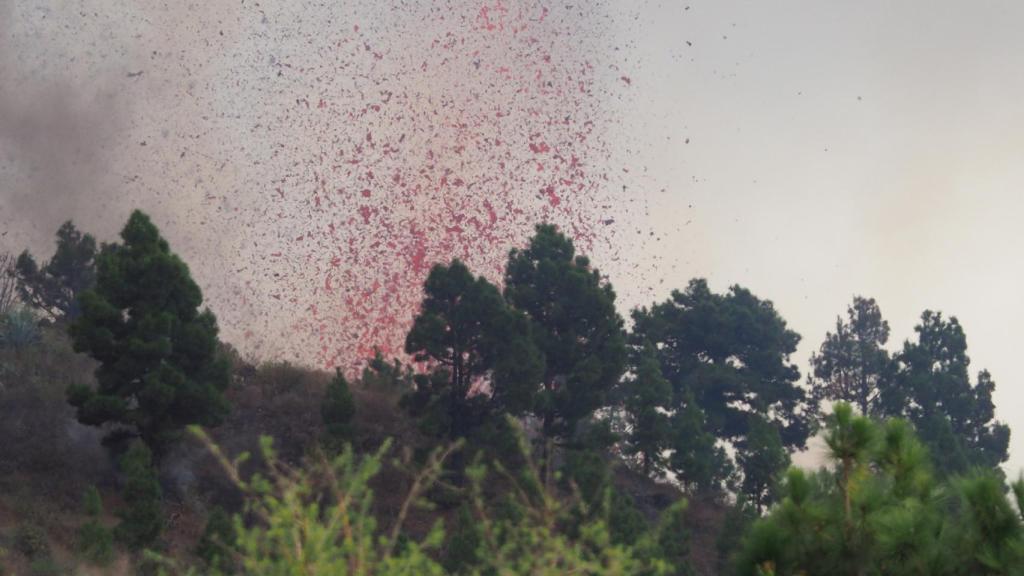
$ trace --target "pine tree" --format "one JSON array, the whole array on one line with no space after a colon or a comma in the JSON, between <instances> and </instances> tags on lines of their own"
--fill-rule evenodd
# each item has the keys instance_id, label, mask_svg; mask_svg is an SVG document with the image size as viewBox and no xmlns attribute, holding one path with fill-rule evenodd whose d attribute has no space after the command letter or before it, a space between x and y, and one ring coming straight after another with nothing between
<instances>
[{"instance_id":1,"label":"pine tree","mask_svg":"<svg viewBox=\"0 0 1024 576\"><path fill-rule=\"evenodd\" d=\"M665 510L660 519L656 530L657 546L657 552L660 558L670 566L672 576L689 576L694 573L690 563L691 552L690 529L688 525L686 513L688 508L688 502L684 499L680 499Z\"/></svg>"},{"instance_id":2,"label":"pine tree","mask_svg":"<svg viewBox=\"0 0 1024 576\"><path fill-rule=\"evenodd\" d=\"M113 558L113 534L102 522L103 507L101 497L95 486L90 486L84 496L83 508L87 518L86 522L78 529L77 540L77 549L80 554L94 564L104 566L110 563Z\"/></svg>"},{"instance_id":3,"label":"pine tree","mask_svg":"<svg viewBox=\"0 0 1024 576\"><path fill-rule=\"evenodd\" d=\"M196 555L203 560L207 567L219 574L229 574L234 572L233 554L236 543L236 536L235 527L230 516L220 506L213 508L208 517L206 525L196 547Z\"/></svg>"},{"instance_id":4,"label":"pine tree","mask_svg":"<svg viewBox=\"0 0 1024 576\"><path fill-rule=\"evenodd\" d=\"M752 416L747 437L739 444L737 460L743 471L743 476L741 488L746 498L758 512L763 512L775 500L777 484L782 473L789 464L789 457L783 446L781 438L777 430L772 424L757 416Z\"/></svg>"},{"instance_id":5,"label":"pine tree","mask_svg":"<svg viewBox=\"0 0 1024 576\"><path fill-rule=\"evenodd\" d=\"M889 336L889 325L883 318L875 300L856 296L847 310L847 320L837 318L835 332L828 332L818 352L811 356L812 376L810 383L815 399L847 402L855 406L864 415L875 415L879 410L880 395L890 368L889 354L884 348Z\"/></svg>"},{"instance_id":6,"label":"pine tree","mask_svg":"<svg viewBox=\"0 0 1024 576\"><path fill-rule=\"evenodd\" d=\"M751 422L769 422L787 449L804 447L814 422L815 402L798 383L800 372L790 360L801 337L791 330L770 301L761 300L744 288L733 285L725 295L712 292L704 279L691 280L685 291L674 291L667 301L633 311L635 338L649 339L656 347L663 373L672 385L675 404L693 401L704 414L707 430L717 439L739 448L748 440ZM759 477L761 472L749 475Z\"/></svg>"},{"instance_id":7,"label":"pine tree","mask_svg":"<svg viewBox=\"0 0 1024 576\"><path fill-rule=\"evenodd\" d=\"M666 411L671 403L671 386L662 375L654 347L648 342L635 352L633 375L622 384L623 394L623 407L627 415L629 428L625 453L639 457L642 471L646 475L661 475L665 459L664 453L668 446L670 438L669 416Z\"/></svg>"},{"instance_id":8,"label":"pine tree","mask_svg":"<svg viewBox=\"0 0 1024 576\"><path fill-rule=\"evenodd\" d=\"M355 413L355 403L346 378L338 367L335 376L328 385L325 398L321 407L321 414L330 445L337 446L352 439L353 421Z\"/></svg>"},{"instance_id":9,"label":"pine tree","mask_svg":"<svg viewBox=\"0 0 1024 576\"><path fill-rule=\"evenodd\" d=\"M394 359L389 363L378 348L373 357L363 369L360 379L361 386L369 390L403 394L409 392L413 387L413 372L410 366L404 366L398 359Z\"/></svg>"},{"instance_id":10,"label":"pine tree","mask_svg":"<svg viewBox=\"0 0 1024 576\"><path fill-rule=\"evenodd\" d=\"M458 575L463 574L475 574L477 566L482 562L479 556L482 545L482 537L479 524L468 504L464 503L459 509L455 526L448 540L442 564L446 571L450 574Z\"/></svg>"},{"instance_id":11,"label":"pine tree","mask_svg":"<svg viewBox=\"0 0 1024 576\"><path fill-rule=\"evenodd\" d=\"M892 383L883 390L882 406L887 416L907 418L915 425L921 438L935 454L944 455L937 462L939 471L944 475L963 473L974 465L994 470L1008 458L1009 428L995 419L992 395L996 385L988 371L981 371L973 385L969 375L970 360L967 354L966 336L956 317L945 319L941 313L925 311L916 330L917 342L906 341L896 360Z\"/></svg>"},{"instance_id":12,"label":"pine tree","mask_svg":"<svg viewBox=\"0 0 1024 576\"><path fill-rule=\"evenodd\" d=\"M186 265L173 252L146 215L135 210L121 234L124 244L106 245L97 260L97 286L81 295L82 315L70 326L75 351L88 353L100 363L96 371L97 389L78 384L68 389L68 400L77 410L78 421L91 426L117 425L107 441L116 441L132 435L143 438L158 460L169 442L188 424L217 425L229 409L222 394L229 381L227 362L218 351L217 323L213 313L198 310L202 302L202 292L192 279Z\"/></svg>"},{"instance_id":13,"label":"pine tree","mask_svg":"<svg viewBox=\"0 0 1024 576\"><path fill-rule=\"evenodd\" d=\"M577 424L607 403L609 393L623 374L627 360L623 322L616 310L614 290L591 265L587 257L576 254L572 241L550 224L537 225L535 234L526 249L514 249L510 253L505 273L505 296L509 304L529 317L533 341L543 357L543 371L531 388L531 412L540 420L545 441L542 465L545 482L550 483L550 452L553 441L573 438Z\"/></svg>"},{"instance_id":14,"label":"pine tree","mask_svg":"<svg viewBox=\"0 0 1024 576\"><path fill-rule=\"evenodd\" d=\"M474 278L466 266L456 259L449 265L435 265L424 284L425 297L406 339L405 350L418 361L428 363L433 373L416 378L416 389L406 396L403 403L414 413L435 422L452 441L461 438L480 425L489 409L500 408L514 413L521 412L528 397L523 391L541 369L541 360L528 337L529 331L524 318L507 307L498 289L483 277Z\"/></svg>"},{"instance_id":15,"label":"pine tree","mask_svg":"<svg viewBox=\"0 0 1024 576\"><path fill-rule=\"evenodd\" d=\"M928 453L907 422L895 418L880 424L853 414L851 406L840 403L825 423L830 465L813 475L791 468L784 483L784 498L768 515L756 521L744 539L734 563L738 576L773 574L825 574L841 576L876 574L915 576L1018 575L1024 565L1024 524L1019 507L1015 508L1006 497L1000 476L984 469L955 479L945 486L936 483ZM1024 500L1024 480L1013 485L1014 498Z\"/></svg>"},{"instance_id":16,"label":"pine tree","mask_svg":"<svg viewBox=\"0 0 1024 576\"><path fill-rule=\"evenodd\" d=\"M670 421L670 440L668 446L671 450L668 462L668 467L682 487L690 493L705 492L716 492L722 489L723 483L733 470L723 447L717 445L717 438L707 430L705 415L693 398L691 393L686 392L682 401L676 403L676 407Z\"/></svg>"},{"instance_id":17,"label":"pine tree","mask_svg":"<svg viewBox=\"0 0 1024 576\"><path fill-rule=\"evenodd\" d=\"M40 266L28 251L22 252L13 269L18 282L19 296L23 302L41 311L54 320L75 320L80 312L78 297L93 285L95 278L96 241L91 235L82 233L68 220L57 231L57 247L54 256Z\"/></svg>"}]
</instances>

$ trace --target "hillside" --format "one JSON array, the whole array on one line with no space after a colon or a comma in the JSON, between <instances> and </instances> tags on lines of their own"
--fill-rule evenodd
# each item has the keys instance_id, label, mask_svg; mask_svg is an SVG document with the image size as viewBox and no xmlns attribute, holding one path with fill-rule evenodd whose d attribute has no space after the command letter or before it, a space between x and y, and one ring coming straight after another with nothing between
<instances>
[{"instance_id":1,"label":"hillside","mask_svg":"<svg viewBox=\"0 0 1024 576\"><path fill-rule=\"evenodd\" d=\"M82 510L82 496L88 486L95 485L103 497L105 525L114 526L123 503L119 494L123 480L101 442L101 431L79 424L63 395L69 382L91 382L95 362L72 351L64 326L43 326L40 343L18 351L0 349L0 436L6 440L0 443L0 546L5 574L135 574L137 560L122 551L107 568L94 567L76 556L76 531L87 519ZM233 409L225 423L211 432L214 439L228 454L257 451L260 436L271 436L284 461L298 466L315 450L324 430L319 409L331 374L281 363L254 365L234 355L232 381L227 393ZM168 523L163 541L165 554L191 563L210 509L217 504L232 512L241 510L242 497L203 445L187 438L168 456L162 468L161 483L166 497L162 508ZM431 445L398 406L400 391L354 385L352 390L356 405L353 444L359 453L372 453L390 438L394 442L391 455L399 457ZM650 523L656 523L659 513L683 495L669 484L655 482L618 461L613 462L616 489L627 495ZM697 575L716 574L715 541L725 508L712 500L691 502L693 566ZM372 483L375 495L374 513L381 525L388 527L398 513L410 482L409 474L387 465ZM433 511L415 508L405 524L411 538L423 537L438 518L453 523L457 507L452 502Z\"/></svg>"}]
</instances>

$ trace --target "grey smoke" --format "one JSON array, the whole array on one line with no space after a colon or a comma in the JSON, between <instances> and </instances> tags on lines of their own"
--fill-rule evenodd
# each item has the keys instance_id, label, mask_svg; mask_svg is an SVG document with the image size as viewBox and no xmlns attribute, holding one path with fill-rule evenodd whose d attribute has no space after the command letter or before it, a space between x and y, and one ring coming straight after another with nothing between
<instances>
[{"instance_id":1,"label":"grey smoke","mask_svg":"<svg viewBox=\"0 0 1024 576\"><path fill-rule=\"evenodd\" d=\"M2 199L10 217L27 220L51 234L62 220L80 213L100 190L105 167L106 143L114 132L118 120L112 97L98 94L88 95L78 93L66 84L49 84L16 95L0 90L0 141L8 171L15 173L12 189L6 189Z\"/></svg>"},{"instance_id":2,"label":"grey smoke","mask_svg":"<svg viewBox=\"0 0 1024 576\"><path fill-rule=\"evenodd\" d=\"M72 77L73 66L64 66L34 59L24 49L27 24L51 15L37 7L33 12L26 5L16 6L14 0L0 0L0 227L18 230L22 236L18 239L34 248L45 250L59 224L70 217L79 220L90 219L101 213L103 202L98 201L107 188L109 149L123 117L111 80L114 71L95 71L84 77ZM4 248L18 250L11 240L6 238ZM31 38L35 42L46 38Z\"/></svg>"}]
</instances>

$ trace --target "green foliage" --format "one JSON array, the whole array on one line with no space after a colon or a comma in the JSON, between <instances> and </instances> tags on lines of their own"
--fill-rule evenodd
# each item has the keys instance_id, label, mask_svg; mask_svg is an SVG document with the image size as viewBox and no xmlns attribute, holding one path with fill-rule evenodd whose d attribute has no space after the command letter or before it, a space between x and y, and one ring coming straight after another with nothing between
<instances>
[{"instance_id":1,"label":"green foliage","mask_svg":"<svg viewBox=\"0 0 1024 576\"><path fill-rule=\"evenodd\" d=\"M363 369L360 382L363 387L371 390L403 394L412 390L414 386L412 368L404 365L396 358L390 363L386 361L380 350L375 350L375 355Z\"/></svg>"},{"instance_id":2,"label":"green foliage","mask_svg":"<svg viewBox=\"0 0 1024 576\"><path fill-rule=\"evenodd\" d=\"M268 472L244 481L237 469L246 456L230 462L200 431L196 430L221 462L230 476L247 496L245 512L234 520L236 560L238 572L254 576L320 574L334 574L356 576L440 575L445 572L425 551L439 547L443 539L443 532L438 524L422 542L400 537L404 520L409 508L421 499L423 492L438 479L443 461L453 449L435 452L422 472L418 474L395 522L387 531L381 531L371 510L373 495L368 483L378 472L390 445L386 444L375 454L359 458L348 448L332 460L315 460L303 469L290 468L278 459L268 438L262 438L261 448ZM206 573L223 573L219 567L211 566ZM252 523L243 522L243 518L252 518Z\"/></svg>"},{"instance_id":3,"label":"green foliage","mask_svg":"<svg viewBox=\"0 0 1024 576\"><path fill-rule=\"evenodd\" d=\"M864 464L873 447L875 439L876 430L872 422L863 416L854 416L849 404L839 403L835 407L825 434L825 440L831 459L839 466L839 474L840 490L848 494L851 480L859 471L858 467Z\"/></svg>"},{"instance_id":4,"label":"green foliage","mask_svg":"<svg viewBox=\"0 0 1024 576\"><path fill-rule=\"evenodd\" d=\"M613 544L624 546L634 546L648 531L647 521L637 508L632 498L614 487L610 485L606 497L608 503L604 505L607 510L607 516L606 521L608 526L610 539Z\"/></svg>"},{"instance_id":5,"label":"green foliage","mask_svg":"<svg viewBox=\"0 0 1024 576\"><path fill-rule=\"evenodd\" d=\"M737 461L743 472L741 489L746 500L752 504L757 511L763 511L775 500L777 483L780 475L789 464L789 457L783 445L778 430L770 423L755 415L751 417L748 435L738 446Z\"/></svg>"},{"instance_id":6,"label":"green foliage","mask_svg":"<svg viewBox=\"0 0 1024 576\"><path fill-rule=\"evenodd\" d=\"M551 225L538 225L528 248L511 250L505 273L505 297L511 306L527 315L531 325L530 334L543 359L542 370L530 383L530 411L542 421L542 432L547 439L572 437L578 423L606 404L608 395L623 373L627 359L622 319L616 311L614 290L591 265L587 257L576 254L572 241Z\"/></svg>"},{"instance_id":7,"label":"green foliage","mask_svg":"<svg viewBox=\"0 0 1024 576\"><path fill-rule=\"evenodd\" d=\"M672 389L668 381L663 377L654 346L647 341L634 355L632 375L622 385L623 403L629 427L625 450L627 454L639 457L641 469L645 475L655 474L660 476L665 462L664 454L671 440L671 430L668 415L666 411L671 404Z\"/></svg>"},{"instance_id":8,"label":"green foliage","mask_svg":"<svg viewBox=\"0 0 1024 576\"><path fill-rule=\"evenodd\" d=\"M220 506L213 508L208 517L206 525L196 547L196 554L204 563L208 569L216 573L229 574L234 572L234 557L237 539L234 524L231 518Z\"/></svg>"},{"instance_id":9,"label":"green foliage","mask_svg":"<svg viewBox=\"0 0 1024 576\"><path fill-rule=\"evenodd\" d=\"M726 512L723 524L715 542L716 550L716 565L717 573L722 575L731 574L731 568L735 555L739 549L744 536L758 516L751 506L740 496L734 503L730 505Z\"/></svg>"},{"instance_id":10,"label":"green foliage","mask_svg":"<svg viewBox=\"0 0 1024 576\"><path fill-rule=\"evenodd\" d=\"M564 574L588 574L594 576L633 574L652 576L673 574L670 565L656 554L640 557L639 550L656 550L656 539L641 536L634 548L614 543L607 517L581 521L573 534L563 529L576 505L576 500L545 491L521 433L517 432L517 445L524 457L522 468L513 474L496 461L491 471L478 463L467 468L468 499L459 512L440 564L432 558L445 539L439 522L423 539L411 538L403 529L408 512L441 479L443 463L460 445L433 452L423 468L410 478L411 488L389 527L381 527L372 513L373 495L369 487L390 448L386 444L377 453L359 458L349 448L332 461L315 460L296 470L279 462L267 438L261 445L268 472L243 480L238 470L246 455L231 462L203 433L195 429L247 497L246 509L233 522L237 537L233 548L239 574L265 575L335 574L353 576L408 576L454 574L498 576L560 576ZM499 498L485 498L485 487L498 482L507 487ZM221 569L207 565L201 569L202 574L222 574ZM163 566L173 571L175 563L165 560ZM664 532L680 535L678 525ZM665 540L680 543L666 535Z\"/></svg>"},{"instance_id":11,"label":"green foliage","mask_svg":"<svg viewBox=\"0 0 1024 576\"><path fill-rule=\"evenodd\" d=\"M721 490L723 483L732 471L732 467L722 447L717 445L717 439L708 429L705 416L690 392L686 391L684 400L677 402L675 410L670 420L670 438L669 446L671 453L668 462L668 466L684 490L694 493L699 492L713 492Z\"/></svg>"},{"instance_id":12,"label":"green foliage","mask_svg":"<svg viewBox=\"0 0 1024 576\"><path fill-rule=\"evenodd\" d=\"M17 351L40 342L41 336L37 317L26 307L14 307L0 317L0 348L7 348Z\"/></svg>"},{"instance_id":13,"label":"green foliage","mask_svg":"<svg viewBox=\"0 0 1024 576\"><path fill-rule=\"evenodd\" d=\"M599 505L611 481L611 472L605 456L600 452L593 450L572 450L565 453L565 465L562 471L561 478L567 490L578 491L579 497L586 506L595 507Z\"/></svg>"},{"instance_id":14,"label":"green foliage","mask_svg":"<svg viewBox=\"0 0 1024 576\"><path fill-rule=\"evenodd\" d=\"M647 523L630 497L616 488L613 482L613 473L607 457L595 448L566 451L566 461L561 476L564 490L577 496L578 500L570 510L570 519L566 525L568 535L580 535L582 524L599 521L606 524L611 542L617 545L632 546L647 532Z\"/></svg>"},{"instance_id":15,"label":"green foliage","mask_svg":"<svg viewBox=\"0 0 1024 576\"><path fill-rule=\"evenodd\" d=\"M1005 488L1000 478L992 473L982 473L954 480L954 488L960 503L954 516L957 520L952 531L955 552L963 567L961 574L1024 574L1024 527L1019 511L1014 509L1005 496Z\"/></svg>"},{"instance_id":16,"label":"green foliage","mask_svg":"<svg viewBox=\"0 0 1024 576\"><path fill-rule=\"evenodd\" d=\"M941 313L925 311L916 327L917 342L907 341L896 358L895 374L890 385L883 389L882 401L885 414L891 417L904 417L914 424L921 438L934 454L944 455L936 462L938 470L943 476L962 473L975 466L995 469L1008 458L1009 427L995 420L993 394L996 385L987 371L980 371L975 385L970 382L966 337L956 317L944 319Z\"/></svg>"},{"instance_id":17,"label":"green foliage","mask_svg":"<svg viewBox=\"0 0 1024 576\"><path fill-rule=\"evenodd\" d=\"M81 385L68 387L68 401L77 408L78 420L87 425L115 424L121 437L126 431L141 436L159 459L167 445L186 424L197 423L209 426L219 423L229 408L222 394L229 381L228 366L218 349L216 318L209 311L199 312L203 294L190 276L187 266L174 254L146 215L136 210L122 231L122 245L106 245L97 259L98 272L95 289L84 292L79 299L83 313L70 327L75 350L88 353L101 364L96 371L97 389Z\"/></svg>"},{"instance_id":18,"label":"green foliage","mask_svg":"<svg viewBox=\"0 0 1024 576\"><path fill-rule=\"evenodd\" d=\"M353 420L355 413L355 403L347 381L339 368L326 390L326 396L321 407L321 414L330 444L334 446L339 446L343 443L351 440Z\"/></svg>"},{"instance_id":19,"label":"green foliage","mask_svg":"<svg viewBox=\"0 0 1024 576\"><path fill-rule=\"evenodd\" d=\"M691 545L690 538L690 531L687 525L686 518L688 503L685 499L681 499L664 511L656 530L657 555L670 567L669 575L678 576L688 576L694 573L690 564Z\"/></svg>"},{"instance_id":20,"label":"green foliage","mask_svg":"<svg viewBox=\"0 0 1024 576\"><path fill-rule=\"evenodd\" d=\"M123 496L125 507L119 514L121 521L115 529L115 535L120 543L131 549L140 549L148 547L155 543L163 530L164 524L161 506L162 493L150 451L143 442L135 441L121 460L121 470L124 477Z\"/></svg>"},{"instance_id":21,"label":"green foliage","mask_svg":"<svg viewBox=\"0 0 1024 576\"><path fill-rule=\"evenodd\" d=\"M871 574L936 576L999 575L1021 574L1024 567L1024 526L1019 512L1006 498L1000 476L984 470L956 479L944 486L935 482L925 447L915 438L910 426L898 419L879 424L853 414L849 405L839 404L827 423L826 435L832 467L811 476L797 469L790 470L785 481L785 498L768 516L755 522L745 539L735 562L738 575L773 574L828 574L837 576ZM1013 488L1024 497L1024 483Z\"/></svg>"},{"instance_id":22,"label":"green foliage","mask_svg":"<svg viewBox=\"0 0 1024 576\"><path fill-rule=\"evenodd\" d=\"M482 485L488 477L488 470L479 464L469 468L471 499L483 538L478 569L471 574L510 576L519 575L559 576L565 574L588 574L596 576L627 574L664 575L670 573L668 565L655 555L643 555L641 551L650 549L648 534L637 535L636 521L643 522L624 498L615 505L611 490L595 489L597 507L592 509L583 498L585 491L581 486L578 499L561 496L556 492L545 489L541 474L530 458L517 474L511 474L497 462L493 473L511 485L506 499L491 503L483 497ZM576 474L574 478L601 476L593 458L582 458L586 474ZM614 536L612 522L625 523L618 536ZM528 454L525 441L520 435L520 450ZM627 546L622 541L637 540L637 546Z\"/></svg>"},{"instance_id":23,"label":"green foliage","mask_svg":"<svg viewBox=\"0 0 1024 576\"><path fill-rule=\"evenodd\" d=\"M30 572L31 576L61 576L67 572L56 560L49 556L44 556L33 559L30 568Z\"/></svg>"},{"instance_id":24,"label":"green foliage","mask_svg":"<svg viewBox=\"0 0 1024 576\"><path fill-rule=\"evenodd\" d=\"M86 522L78 528L76 543L77 552L90 563L101 566L106 566L114 559L113 532L103 524L101 519L103 508L101 497L95 486L90 486L85 493L83 500L83 509L87 516Z\"/></svg>"},{"instance_id":25,"label":"green foliage","mask_svg":"<svg viewBox=\"0 0 1024 576\"><path fill-rule=\"evenodd\" d=\"M862 415L874 415L879 412L880 394L890 367L889 354L884 348L889 336L889 325L883 320L878 306L874 299L855 296L853 302L847 309L847 319L837 318L835 332L828 332L818 352L811 355L812 375L810 383L814 397L819 400L847 402L857 407Z\"/></svg>"},{"instance_id":26,"label":"green foliage","mask_svg":"<svg viewBox=\"0 0 1024 576\"><path fill-rule=\"evenodd\" d=\"M704 279L694 279L683 292L674 291L668 301L634 311L634 338L648 340L656 346L663 373L672 385L677 409L695 404L703 413L707 430L718 440L730 442L742 451L752 423L767 422L778 433L784 448L803 448L810 434L815 410L814 401L798 383L800 371L789 361L801 337L789 328L770 302L758 298L745 288L734 286L725 294L712 293ZM699 441L697 449L686 445L684 437L684 452L714 453L705 440ZM767 480L764 469L751 474L744 470L744 474L762 483ZM745 463L764 464L757 458L745 458ZM696 416L688 415L687 427L692 427ZM774 454L772 465L779 460ZM715 464L712 469L722 470Z\"/></svg>"},{"instance_id":27,"label":"green foliage","mask_svg":"<svg viewBox=\"0 0 1024 576\"><path fill-rule=\"evenodd\" d=\"M472 574L482 562L479 556L482 545L483 534L470 506L464 504L459 509L453 531L447 541L442 563L446 572L450 574Z\"/></svg>"},{"instance_id":28,"label":"green foliage","mask_svg":"<svg viewBox=\"0 0 1024 576\"><path fill-rule=\"evenodd\" d=\"M36 558L46 556L50 553L49 541L45 528L34 522L23 522L16 529L13 536L14 544L14 548L29 558Z\"/></svg>"},{"instance_id":29,"label":"green foliage","mask_svg":"<svg viewBox=\"0 0 1024 576\"><path fill-rule=\"evenodd\" d=\"M53 258L39 266L33 257L26 251L20 255L15 265L19 296L23 302L47 315L54 320L75 320L80 312L78 297L92 286L95 280L96 241L92 236L79 232L72 222L68 220L57 231L57 247Z\"/></svg>"},{"instance_id":30,"label":"green foliage","mask_svg":"<svg viewBox=\"0 0 1024 576\"><path fill-rule=\"evenodd\" d=\"M498 289L482 277L474 278L466 266L456 259L449 266L435 265L424 284L425 295L420 312L407 335L405 349L418 361L432 363L433 373L416 378L416 389L404 399L404 405L415 415L433 422L434 426L443 430L450 440L464 437L481 423L490 408L499 407L515 412L521 411L525 400L521 388L540 368L540 359L525 336L528 332L524 319L506 306ZM491 395L481 394L480 384L489 382Z\"/></svg>"}]
</instances>

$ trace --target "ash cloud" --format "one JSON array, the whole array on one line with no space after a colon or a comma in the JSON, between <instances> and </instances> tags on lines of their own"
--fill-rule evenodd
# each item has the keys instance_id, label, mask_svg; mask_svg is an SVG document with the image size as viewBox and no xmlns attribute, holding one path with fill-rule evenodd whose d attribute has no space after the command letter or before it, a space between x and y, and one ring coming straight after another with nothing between
<instances>
[{"instance_id":1,"label":"ash cloud","mask_svg":"<svg viewBox=\"0 0 1024 576\"><path fill-rule=\"evenodd\" d=\"M104 94L84 95L67 84L49 84L20 89L20 95L0 91L0 144L10 179L4 187L3 202L6 218L21 221L21 226L27 223L42 234L52 234L60 222L69 218L87 219L103 186L103 178L108 160L107 143L115 132L119 120L113 97Z\"/></svg>"},{"instance_id":2,"label":"ash cloud","mask_svg":"<svg viewBox=\"0 0 1024 576\"><path fill-rule=\"evenodd\" d=\"M14 233L11 238L3 238L2 248L17 252L25 246L45 251L60 223L70 218L80 222L94 219L105 204L100 197L106 189L110 158L109 146L123 120L122 105L116 97L110 71L76 70L74 56L57 59L36 56L30 48L46 38L31 26L53 15L41 6L15 5L14 0L0 0L0 225Z\"/></svg>"}]
</instances>

